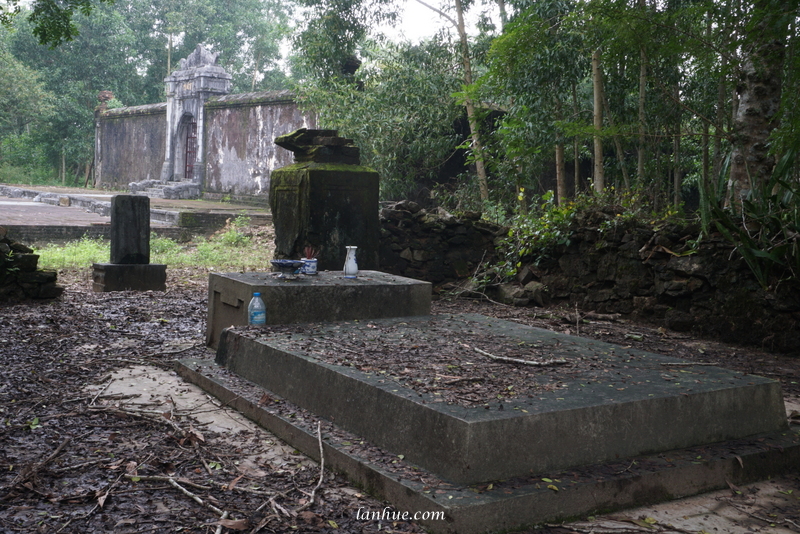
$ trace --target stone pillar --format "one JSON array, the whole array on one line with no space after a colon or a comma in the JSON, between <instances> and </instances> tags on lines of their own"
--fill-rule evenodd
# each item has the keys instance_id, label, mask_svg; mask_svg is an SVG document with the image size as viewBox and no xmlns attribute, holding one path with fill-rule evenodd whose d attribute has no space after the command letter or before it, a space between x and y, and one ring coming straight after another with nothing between
<instances>
[{"instance_id":1,"label":"stone pillar","mask_svg":"<svg viewBox=\"0 0 800 534\"><path fill-rule=\"evenodd\" d=\"M376 171L360 165L359 149L353 145L352 140L338 137L335 130L301 130L276 138L276 144L294 152L295 164L272 171L269 196L276 236L275 259L302 257L305 245L320 249L318 266L320 270L342 270L346 255L346 245L358 246L357 258L359 269L376 270L379 266L379 176Z\"/></svg>"}]
</instances>

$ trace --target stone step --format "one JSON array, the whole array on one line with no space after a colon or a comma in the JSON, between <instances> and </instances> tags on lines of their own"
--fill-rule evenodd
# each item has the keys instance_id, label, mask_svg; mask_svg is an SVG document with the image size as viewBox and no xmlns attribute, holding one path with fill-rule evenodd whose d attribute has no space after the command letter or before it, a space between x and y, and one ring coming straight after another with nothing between
<instances>
[{"instance_id":1,"label":"stone step","mask_svg":"<svg viewBox=\"0 0 800 534\"><path fill-rule=\"evenodd\" d=\"M162 188L148 188L145 190L145 194L150 198L165 198L164 193L164 189Z\"/></svg>"}]
</instances>

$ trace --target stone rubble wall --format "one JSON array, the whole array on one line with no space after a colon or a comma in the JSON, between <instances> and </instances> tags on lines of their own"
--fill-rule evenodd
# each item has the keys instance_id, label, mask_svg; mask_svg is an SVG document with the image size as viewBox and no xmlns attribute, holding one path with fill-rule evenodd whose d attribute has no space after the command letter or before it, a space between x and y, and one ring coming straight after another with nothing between
<instances>
[{"instance_id":1,"label":"stone rubble wall","mask_svg":"<svg viewBox=\"0 0 800 534\"><path fill-rule=\"evenodd\" d=\"M501 289L499 298L533 298L523 290L537 286L545 291L545 299L577 306L582 310L634 316L676 331L685 331L726 341L758 346L767 349L800 354L800 290L787 281L768 291L761 288L746 263L730 244L720 236L703 239L696 253L688 254L687 240L697 237L700 229L671 226L656 232L651 229L636 227L602 234L595 229L580 229L569 244L546 268L527 266L520 270L517 283Z\"/></svg>"},{"instance_id":2,"label":"stone rubble wall","mask_svg":"<svg viewBox=\"0 0 800 534\"><path fill-rule=\"evenodd\" d=\"M57 272L38 270L38 255L33 253L32 249L7 237L5 228L0 227L0 302L13 302L23 300L27 298L42 299L56 298L62 294L63 288L56 285Z\"/></svg>"},{"instance_id":3,"label":"stone rubble wall","mask_svg":"<svg viewBox=\"0 0 800 534\"><path fill-rule=\"evenodd\" d=\"M412 201L402 201L382 208L380 212L381 227L380 258L381 270L389 273L428 281L436 285L471 277L482 264L486 265L495 260L495 240L506 232L505 228L480 219L480 214L468 215L462 218L457 218L442 209L425 210Z\"/></svg>"},{"instance_id":4,"label":"stone rubble wall","mask_svg":"<svg viewBox=\"0 0 800 534\"><path fill-rule=\"evenodd\" d=\"M568 246L559 251L552 260L541 266L525 265L518 271L517 281L486 290L492 298L517 306L564 304L586 311L635 317L672 330L778 351L800 354L800 290L795 282L784 282L769 290L761 288L748 266L731 244L718 235L703 239L695 253L688 253L687 241L699 236L699 228L673 225L655 230L649 227L633 226L600 232L591 220L581 221ZM404 201L384 207L381 211L380 270L403 276L429 281L439 288L455 287L450 282L466 279L483 270L496 259L496 245L508 229L480 220L479 215L457 218L440 209L425 210L413 202ZM462 282L457 288L470 287Z\"/></svg>"}]
</instances>

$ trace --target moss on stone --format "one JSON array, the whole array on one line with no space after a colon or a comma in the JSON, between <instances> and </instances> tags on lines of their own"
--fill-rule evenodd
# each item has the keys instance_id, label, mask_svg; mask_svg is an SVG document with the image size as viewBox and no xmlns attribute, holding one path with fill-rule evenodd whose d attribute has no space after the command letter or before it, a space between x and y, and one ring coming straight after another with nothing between
<instances>
[{"instance_id":1,"label":"moss on stone","mask_svg":"<svg viewBox=\"0 0 800 534\"><path fill-rule=\"evenodd\" d=\"M335 172L356 173L377 173L374 169L365 166L337 163L299 162L273 171L273 174L280 173L301 173L315 171Z\"/></svg>"}]
</instances>

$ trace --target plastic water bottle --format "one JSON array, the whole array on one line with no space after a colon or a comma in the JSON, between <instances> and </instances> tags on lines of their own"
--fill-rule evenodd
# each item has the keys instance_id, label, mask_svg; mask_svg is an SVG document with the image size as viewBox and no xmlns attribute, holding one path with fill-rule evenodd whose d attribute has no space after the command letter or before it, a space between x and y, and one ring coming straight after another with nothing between
<instances>
[{"instance_id":1,"label":"plastic water bottle","mask_svg":"<svg viewBox=\"0 0 800 534\"><path fill-rule=\"evenodd\" d=\"M260 292L255 292L248 306L248 324L253 325L266 325L266 308L264 303L260 296Z\"/></svg>"}]
</instances>

